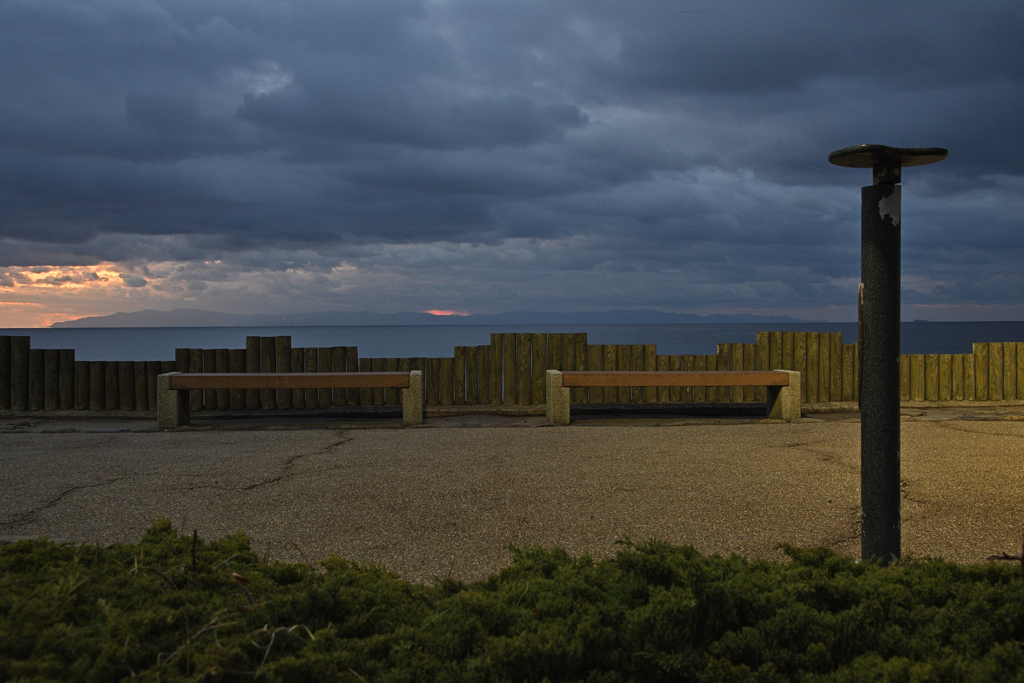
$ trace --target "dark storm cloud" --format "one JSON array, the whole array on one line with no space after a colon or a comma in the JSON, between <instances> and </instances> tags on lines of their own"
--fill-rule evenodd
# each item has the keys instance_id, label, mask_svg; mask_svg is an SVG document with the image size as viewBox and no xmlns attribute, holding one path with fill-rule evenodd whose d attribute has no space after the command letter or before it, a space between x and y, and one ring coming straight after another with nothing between
<instances>
[{"instance_id":1,"label":"dark storm cloud","mask_svg":"<svg viewBox=\"0 0 1024 683\"><path fill-rule=\"evenodd\" d=\"M905 192L907 297L943 303L1024 297L1024 283L1014 273L1024 247L1021 219L1024 82L1024 8L1015 2L836 3L716 1L626 3L609 1L487 3L438 0L250 3L147 0L52 2L4 0L0 13L0 266L223 261L234 269L188 271L188 290L257 270L327 272L344 262L366 269L393 269L416 282L451 275L451 290L485 281L509 282L566 272L598 279L634 273L615 288L621 301L679 306L650 285L672 271L708 299L735 306L831 305L848 301L858 272L858 189L869 173L829 166L828 151L861 142L947 146L952 155L940 165L907 171ZM591 302L585 282L552 305ZM134 271L121 276L128 286L164 286ZM431 245L485 245L491 250L458 252ZM397 263L387 245L409 245Z\"/></svg>"}]
</instances>

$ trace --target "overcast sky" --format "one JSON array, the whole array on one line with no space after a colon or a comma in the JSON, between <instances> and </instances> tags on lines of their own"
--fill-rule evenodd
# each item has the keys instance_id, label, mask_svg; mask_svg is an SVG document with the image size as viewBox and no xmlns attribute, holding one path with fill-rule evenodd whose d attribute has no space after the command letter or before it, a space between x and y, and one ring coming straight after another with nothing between
<instances>
[{"instance_id":1,"label":"overcast sky","mask_svg":"<svg viewBox=\"0 0 1024 683\"><path fill-rule=\"evenodd\" d=\"M853 320L859 271L859 187L870 183L870 171L830 166L828 152L859 143L948 147L947 161L903 172L903 295L905 319L1024 319L1024 7L1018 0L960 2L568 1L198 1L108 0L99 2L0 0L0 327L26 326L118 311L187 307L242 313L330 310L579 311L647 307L669 311L782 313L820 320Z\"/></svg>"}]
</instances>

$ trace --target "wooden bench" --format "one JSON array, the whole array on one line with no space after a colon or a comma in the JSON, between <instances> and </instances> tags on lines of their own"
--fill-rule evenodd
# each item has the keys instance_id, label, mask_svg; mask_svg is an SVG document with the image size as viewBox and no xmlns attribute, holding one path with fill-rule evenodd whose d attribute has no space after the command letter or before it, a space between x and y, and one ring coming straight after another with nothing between
<instances>
[{"instance_id":1,"label":"wooden bench","mask_svg":"<svg viewBox=\"0 0 1024 683\"><path fill-rule=\"evenodd\" d=\"M158 426L163 429L169 429L190 424L190 391L205 389L340 389L397 388L402 390L403 425L408 426L421 424L423 417L423 373L419 370L407 372L304 373L171 373L159 375L157 387L157 412Z\"/></svg>"},{"instance_id":2,"label":"wooden bench","mask_svg":"<svg viewBox=\"0 0 1024 683\"><path fill-rule=\"evenodd\" d=\"M546 412L548 420L554 424L568 425L570 421L570 389L588 387L631 387L635 386L666 387L767 386L767 417L788 421L800 417L801 403L800 372L783 370L767 371L566 371L548 370L546 378L547 392Z\"/></svg>"}]
</instances>

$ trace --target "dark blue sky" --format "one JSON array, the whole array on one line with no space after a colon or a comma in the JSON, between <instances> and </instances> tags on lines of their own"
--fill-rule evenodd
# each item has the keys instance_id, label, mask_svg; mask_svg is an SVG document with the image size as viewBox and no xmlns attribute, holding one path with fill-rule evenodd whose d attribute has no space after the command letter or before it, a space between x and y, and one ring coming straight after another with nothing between
<instances>
[{"instance_id":1,"label":"dark blue sky","mask_svg":"<svg viewBox=\"0 0 1024 683\"><path fill-rule=\"evenodd\" d=\"M0 313L3 327L145 308L189 307L242 313L335 310L575 311L643 307L700 313L745 311L852 320L859 272L859 186L870 183L870 172L829 166L829 151L859 143L948 147L948 160L903 174L904 317L940 319L1024 319L1024 126L1024 5L1018 2L570 2L463 2L459 1L259 2L113 0L94 2L0 0Z\"/></svg>"}]
</instances>

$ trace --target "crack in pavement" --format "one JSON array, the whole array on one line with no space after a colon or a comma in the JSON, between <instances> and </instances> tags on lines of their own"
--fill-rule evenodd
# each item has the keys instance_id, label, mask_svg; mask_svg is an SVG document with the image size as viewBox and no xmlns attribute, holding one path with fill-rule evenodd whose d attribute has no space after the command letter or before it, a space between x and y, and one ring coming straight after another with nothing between
<instances>
[{"instance_id":1,"label":"crack in pavement","mask_svg":"<svg viewBox=\"0 0 1024 683\"><path fill-rule=\"evenodd\" d=\"M24 526L32 521L34 516L48 509L54 507L66 497L78 491L112 485L117 482L129 478L125 476L121 476L93 484L74 486L63 491L50 501L30 510L7 519L0 522L0 530L6 530L20 526Z\"/></svg>"},{"instance_id":2,"label":"crack in pavement","mask_svg":"<svg viewBox=\"0 0 1024 683\"><path fill-rule=\"evenodd\" d=\"M287 457L279 473L266 479L242 486L226 486L215 484L207 484L195 486L178 487L177 491L196 491L206 489L211 489L225 491L250 491L286 480L292 476L291 468L299 461L311 456L324 455L352 440L352 437L346 437L315 451L296 454Z\"/></svg>"},{"instance_id":3,"label":"crack in pavement","mask_svg":"<svg viewBox=\"0 0 1024 683\"><path fill-rule=\"evenodd\" d=\"M110 478L97 483L72 486L62 491L46 503L21 513L15 514L0 522L0 530L6 531L30 524L41 513L56 506L67 497L79 491L109 486L123 480L134 478L134 474ZM205 485L193 487L187 487L176 489L188 491L210 488L222 490L248 491L281 481L291 476L290 469L298 462L306 457L326 454L351 440L351 436L334 442L320 449L311 452L295 454L287 458L279 474L264 480L245 486L230 487L213 485Z\"/></svg>"}]
</instances>

